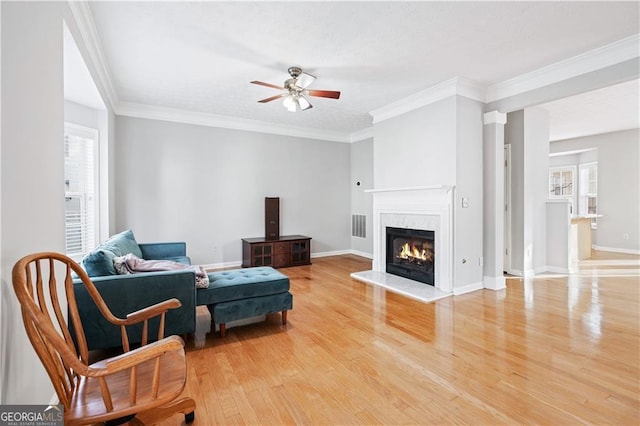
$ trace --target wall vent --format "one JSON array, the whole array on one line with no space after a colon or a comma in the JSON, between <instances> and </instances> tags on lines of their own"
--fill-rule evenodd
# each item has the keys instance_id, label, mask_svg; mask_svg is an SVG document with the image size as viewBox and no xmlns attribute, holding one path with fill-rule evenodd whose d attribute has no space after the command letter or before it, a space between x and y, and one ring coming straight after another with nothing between
<instances>
[{"instance_id":1,"label":"wall vent","mask_svg":"<svg viewBox=\"0 0 640 426\"><path fill-rule=\"evenodd\" d=\"M357 237L366 238L366 215L352 215L352 236Z\"/></svg>"}]
</instances>

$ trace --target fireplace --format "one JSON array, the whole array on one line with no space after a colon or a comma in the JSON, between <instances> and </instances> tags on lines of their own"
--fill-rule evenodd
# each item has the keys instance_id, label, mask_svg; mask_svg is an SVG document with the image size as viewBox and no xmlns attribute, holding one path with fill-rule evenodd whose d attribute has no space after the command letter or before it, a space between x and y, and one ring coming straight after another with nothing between
<instances>
[{"instance_id":1,"label":"fireplace","mask_svg":"<svg viewBox=\"0 0 640 426\"><path fill-rule=\"evenodd\" d=\"M403 228L386 227L386 272L434 286L435 260L434 239L435 235L435 231Z\"/></svg>"},{"instance_id":2,"label":"fireplace","mask_svg":"<svg viewBox=\"0 0 640 426\"><path fill-rule=\"evenodd\" d=\"M373 258L371 270L353 273L352 278L383 287L396 289L410 283L406 280L414 281L414 286L426 291L438 290L437 294L443 295L453 294L453 210L454 188L446 185L436 185L434 186L382 189L366 190L373 195ZM427 275L432 275L431 286L412 278L402 279L394 273L387 272L387 253L388 249L386 237L387 227L403 229L426 230L432 232L434 257L433 262L433 270Z\"/></svg>"}]
</instances>

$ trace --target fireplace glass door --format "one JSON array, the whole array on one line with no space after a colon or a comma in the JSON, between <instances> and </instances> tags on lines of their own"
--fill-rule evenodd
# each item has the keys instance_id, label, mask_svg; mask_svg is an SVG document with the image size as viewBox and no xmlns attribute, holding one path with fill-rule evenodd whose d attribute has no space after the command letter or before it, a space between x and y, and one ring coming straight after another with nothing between
<instances>
[{"instance_id":1,"label":"fireplace glass door","mask_svg":"<svg viewBox=\"0 0 640 426\"><path fill-rule=\"evenodd\" d=\"M386 272L431 285L435 285L434 276L435 271L434 264L435 259L434 240L434 231L386 227Z\"/></svg>"}]
</instances>

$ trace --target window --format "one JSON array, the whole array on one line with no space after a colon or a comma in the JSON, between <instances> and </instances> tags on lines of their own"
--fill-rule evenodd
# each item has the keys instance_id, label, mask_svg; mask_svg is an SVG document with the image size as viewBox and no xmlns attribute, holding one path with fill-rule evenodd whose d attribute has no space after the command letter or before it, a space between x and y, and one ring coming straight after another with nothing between
<instances>
[{"instance_id":1,"label":"window","mask_svg":"<svg viewBox=\"0 0 640 426\"><path fill-rule=\"evenodd\" d=\"M65 123L64 147L65 165L64 175L65 195L65 232L66 254L71 257L78 259L95 246L98 227L97 223L98 201L98 130Z\"/></svg>"},{"instance_id":2,"label":"window","mask_svg":"<svg viewBox=\"0 0 640 426\"><path fill-rule=\"evenodd\" d=\"M580 164L579 169L579 174L580 178L579 185L579 211L581 215L597 214L597 162ZM597 229L597 218L591 218L591 225L592 229Z\"/></svg>"},{"instance_id":3,"label":"window","mask_svg":"<svg viewBox=\"0 0 640 426\"><path fill-rule=\"evenodd\" d=\"M571 200L570 210L573 215L574 212L573 207L575 204L575 171L576 171L575 167L555 167L549 169L549 194L550 198L565 198Z\"/></svg>"}]
</instances>

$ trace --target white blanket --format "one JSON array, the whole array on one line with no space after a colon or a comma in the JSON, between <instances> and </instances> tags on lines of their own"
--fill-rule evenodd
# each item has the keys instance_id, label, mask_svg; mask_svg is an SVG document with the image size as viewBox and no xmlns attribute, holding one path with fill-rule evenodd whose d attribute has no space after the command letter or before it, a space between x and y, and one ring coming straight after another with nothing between
<instances>
[{"instance_id":1,"label":"white blanket","mask_svg":"<svg viewBox=\"0 0 640 426\"><path fill-rule=\"evenodd\" d=\"M184 270L191 270L195 272L196 278L196 288L209 288L209 282L208 275L202 266L194 265L189 265L177 262L165 260L145 260L138 257L131 253L122 256L114 258L114 266L118 274L129 274L145 272Z\"/></svg>"}]
</instances>

